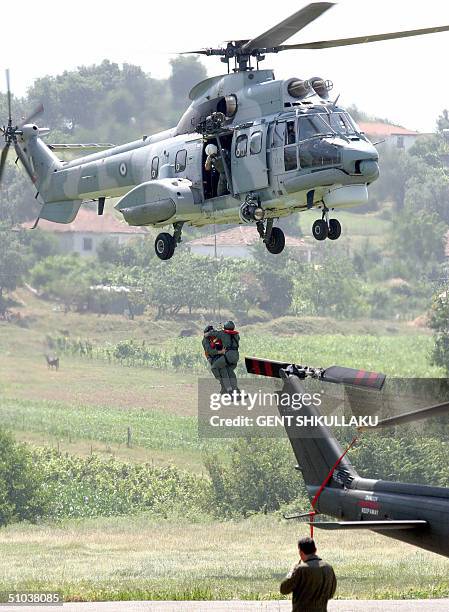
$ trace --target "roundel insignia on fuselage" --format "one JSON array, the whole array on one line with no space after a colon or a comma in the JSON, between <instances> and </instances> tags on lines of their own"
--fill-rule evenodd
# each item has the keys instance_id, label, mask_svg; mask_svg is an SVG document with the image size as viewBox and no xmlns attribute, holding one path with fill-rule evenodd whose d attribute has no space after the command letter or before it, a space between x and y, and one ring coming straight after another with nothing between
<instances>
[{"instance_id":1,"label":"roundel insignia on fuselage","mask_svg":"<svg viewBox=\"0 0 449 612\"><path fill-rule=\"evenodd\" d=\"M127 167L126 163L122 162L119 166L119 172L122 177L125 177L127 173Z\"/></svg>"}]
</instances>

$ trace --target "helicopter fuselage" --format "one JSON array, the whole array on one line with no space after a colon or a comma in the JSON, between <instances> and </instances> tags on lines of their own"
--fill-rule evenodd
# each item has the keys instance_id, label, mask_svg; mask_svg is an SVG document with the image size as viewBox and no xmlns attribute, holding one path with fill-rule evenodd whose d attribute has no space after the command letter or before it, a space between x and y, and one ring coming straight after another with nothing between
<instances>
[{"instance_id":1,"label":"helicopter fuselage","mask_svg":"<svg viewBox=\"0 0 449 612\"><path fill-rule=\"evenodd\" d=\"M39 129L32 125L23 126L23 145L38 177L37 186L44 203L41 217L60 222L72 222L82 201L110 197L120 198L116 206L130 225L152 225L157 227L180 224L202 226L214 223L249 223L258 221L248 212L248 203L263 210L263 219L275 219L301 210L320 208L326 211L366 203L368 198L367 186L378 177L378 153L344 109L321 97L312 89L304 99L298 98L298 87L305 82L298 79L275 80L270 70L216 76L197 85L191 92L192 103L176 127L139 140L67 162L61 162L39 137ZM205 170L205 148L211 142L227 152L228 194L217 196L218 173ZM214 113L224 120L217 130L198 129Z\"/></svg>"}]
</instances>

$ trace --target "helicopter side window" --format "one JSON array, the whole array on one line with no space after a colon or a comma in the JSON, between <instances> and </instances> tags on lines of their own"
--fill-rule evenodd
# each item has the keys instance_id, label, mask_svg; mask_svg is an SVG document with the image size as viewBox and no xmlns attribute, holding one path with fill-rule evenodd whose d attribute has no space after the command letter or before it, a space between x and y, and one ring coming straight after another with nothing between
<instances>
[{"instance_id":1,"label":"helicopter side window","mask_svg":"<svg viewBox=\"0 0 449 612\"><path fill-rule=\"evenodd\" d=\"M151 177L152 179L156 179L158 177L159 163L159 158L160 157L156 156L152 159L151 168Z\"/></svg>"},{"instance_id":2,"label":"helicopter side window","mask_svg":"<svg viewBox=\"0 0 449 612\"><path fill-rule=\"evenodd\" d=\"M297 169L297 146L285 146L284 149L284 165L285 171L288 171Z\"/></svg>"},{"instance_id":3,"label":"helicopter side window","mask_svg":"<svg viewBox=\"0 0 449 612\"><path fill-rule=\"evenodd\" d=\"M187 151L184 149L177 152L175 160L175 172L179 173L184 171L186 167L187 157Z\"/></svg>"},{"instance_id":4,"label":"helicopter side window","mask_svg":"<svg viewBox=\"0 0 449 612\"><path fill-rule=\"evenodd\" d=\"M247 152L247 147L248 139L247 135L243 134L242 134L237 137L235 148L235 155L238 159L239 158L246 156Z\"/></svg>"},{"instance_id":5,"label":"helicopter side window","mask_svg":"<svg viewBox=\"0 0 449 612\"><path fill-rule=\"evenodd\" d=\"M287 121L286 123L285 138L285 145L291 145L296 143L296 138L295 121Z\"/></svg>"},{"instance_id":6,"label":"helicopter side window","mask_svg":"<svg viewBox=\"0 0 449 612\"><path fill-rule=\"evenodd\" d=\"M250 146L250 153L251 155L255 155L260 153L262 148L262 132L260 131L256 131L251 135Z\"/></svg>"}]
</instances>

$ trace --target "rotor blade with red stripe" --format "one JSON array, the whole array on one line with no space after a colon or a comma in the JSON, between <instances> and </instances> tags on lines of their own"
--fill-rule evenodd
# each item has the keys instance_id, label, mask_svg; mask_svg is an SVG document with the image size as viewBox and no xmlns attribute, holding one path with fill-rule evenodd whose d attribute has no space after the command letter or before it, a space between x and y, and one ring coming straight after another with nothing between
<instances>
[{"instance_id":1,"label":"rotor blade with red stripe","mask_svg":"<svg viewBox=\"0 0 449 612\"><path fill-rule=\"evenodd\" d=\"M280 370L284 369L290 365L290 362L284 362L269 360L260 359L252 357L246 357L245 362L246 368L248 373L270 377L281 378L280 374Z\"/></svg>"},{"instance_id":2,"label":"rotor blade with red stripe","mask_svg":"<svg viewBox=\"0 0 449 612\"><path fill-rule=\"evenodd\" d=\"M384 384L386 377L384 374L362 370L355 369L338 366L332 366L325 369L322 375L322 380L326 382L330 382L374 389L381 390Z\"/></svg>"}]
</instances>

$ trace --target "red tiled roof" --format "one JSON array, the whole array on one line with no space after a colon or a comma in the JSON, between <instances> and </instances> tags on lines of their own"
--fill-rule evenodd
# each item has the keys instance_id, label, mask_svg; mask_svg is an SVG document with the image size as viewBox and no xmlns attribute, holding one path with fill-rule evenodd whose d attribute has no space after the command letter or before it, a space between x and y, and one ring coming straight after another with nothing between
<instances>
[{"instance_id":1,"label":"red tiled roof","mask_svg":"<svg viewBox=\"0 0 449 612\"><path fill-rule=\"evenodd\" d=\"M116 218L113 214L106 212L100 216L92 210L81 207L73 223L64 224L56 223L43 219L39 221L38 227L43 230L51 232L62 233L66 232L73 233L88 233L111 234L144 234L148 231L145 228L130 226ZM22 227L29 228L30 223L22 223Z\"/></svg>"},{"instance_id":2,"label":"red tiled roof","mask_svg":"<svg viewBox=\"0 0 449 612\"><path fill-rule=\"evenodd\" d=\"M216 242L217 246L238 247L254 245L260 238L258 231L254 226L246 226L241 225L221 232L216 234ZM190 246L215 246L215 236L212 234L195 239L186 243ZM308 247L307 243L302 239L289 236L286 236L286 245L291 247L304 248Z\"/></svg>"},{"instance_id":3,"label":"red tiled roof","mask_svg":"<svg viewBox=\"0 0 449 612\"><path fill-rule=\"evenodd\" d=\"M395 125L382 122L359 122L358 124L362 131L366 133L369 137L370 135L381 136L405 135L416 136L421 134L416 131L411 130Z\"/></svg>"}]
</instances>

